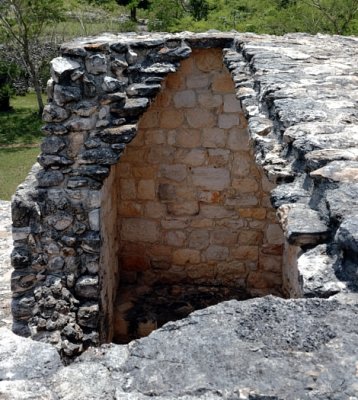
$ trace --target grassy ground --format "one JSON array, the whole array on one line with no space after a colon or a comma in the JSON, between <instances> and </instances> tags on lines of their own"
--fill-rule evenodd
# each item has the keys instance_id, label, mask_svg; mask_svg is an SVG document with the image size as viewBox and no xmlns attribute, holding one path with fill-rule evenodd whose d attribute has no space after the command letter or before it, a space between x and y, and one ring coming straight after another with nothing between
<instances>
[{"instance_id":1,"label":"grassy ground","mask_svg":"<svg viewBox=\"0 0 358 400\"><path fill-rule=\"evenodd\" d=\"M24 180L32 165L36 162L36 158L39 153L39 147L15 147L11 148L0 148L0 200L10 200L15 191L17 186Z\"/></svg>"},{"instance_id":2,"label":"grassy ground","mask_svg":"<svg viewBox=\"0 0 358 400\"><path fill-rule=\"evenodd\" d=\"M36 162L36 158L40 151L39 144L43 136L40 130L42 123L37 113L37 105L35 95L31 93L25 96L21 96L11 99L11 104L13 111L9 113L0 113L0 200L10 200L11 196L15 191L16 187L22 182L28 173L32 165Z\"/></svg>"}]
</instances>

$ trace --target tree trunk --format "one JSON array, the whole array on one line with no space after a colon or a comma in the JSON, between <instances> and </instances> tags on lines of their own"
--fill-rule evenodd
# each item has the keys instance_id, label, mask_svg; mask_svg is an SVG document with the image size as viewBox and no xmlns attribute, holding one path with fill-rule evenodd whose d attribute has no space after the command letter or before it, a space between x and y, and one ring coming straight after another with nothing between
<instances>
[{"instance_id":1,"label":"tree trunk","mask_svg":"<svg viewBox=\"0 0 358 400\"><path fill-rule=\"evenodd\" d=\"M137 22L137 9L136 7L132 7L130 10L130 17L131 21L136 22Z\"/></svg>"},{"instance_id":2,"label":"tree trunk","mask_svg":"<svg viewBox=\"0 0 358 400\"><path fill-rule=\"evenodd\" d=\"M24 48L24 59L30 73L30 75L32 82L36 95L38 106L38 112L41 117L44 108L44 104L42 98L42 90L41 86L39 82L38 75L35 65L33 63L29 54L29 50L28 45L26 40Z\"/></svg>"}]
</instances>

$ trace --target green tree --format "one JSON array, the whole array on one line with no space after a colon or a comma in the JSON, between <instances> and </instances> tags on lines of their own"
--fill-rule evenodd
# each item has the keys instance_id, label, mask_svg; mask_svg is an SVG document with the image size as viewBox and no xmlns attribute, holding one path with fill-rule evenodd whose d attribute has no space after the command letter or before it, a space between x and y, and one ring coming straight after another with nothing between
<instances>
[{"instance_id":1,"label":"green tree","mask_svg":"<svg viewBox=\"0 0 358 400\"><path fill-rule=\"evenodd\" d=\"M11 109L10 104L10 97L14 94L14 90L12 84L12 80L20 74L20 69L17 65L0 60L0 111L8 111Z\"/></svg>"},{"instance_id":2,"label":"green tree","mask_svg":"<svg viewBox=\"0 0 358 400\"><path fill-rule=\"evenodd\" d=\"M302 0L302 2L317 11L317 12L320 17L319 26L322 31L335 34L342 35L350 33L349 30L351 24L358 16L358 0Z\"/></svg>"},{"instance_id":3,"label":"green tree","mask_svg":"<svg viewBox=\"0 0 358 400\"><path fill-rule=\"evenodd\" d=\"M130 11L130 17L133 22L137 21L137 10L138 8L147 9L149 5L149 0L117 0L117 3L120 5L129 7Z\"/></svg>"},{"instance_id":4,"label":"green tree","mask_svg":"<svg viewBox=\"0 0 358 400\"><path fill-rule=\"evenodd\" d=\"M41 114L44 106L41 94L42 90L39 73L39 69L33 59L31 52L34 43L40 40L46 26L60 20L62 15L63 5L62 0L0 0L0 26L6 35L6 39L12 43L14 47L21 57L29 75L36 94L39 110Z\"/></svg>"}]
</instances>

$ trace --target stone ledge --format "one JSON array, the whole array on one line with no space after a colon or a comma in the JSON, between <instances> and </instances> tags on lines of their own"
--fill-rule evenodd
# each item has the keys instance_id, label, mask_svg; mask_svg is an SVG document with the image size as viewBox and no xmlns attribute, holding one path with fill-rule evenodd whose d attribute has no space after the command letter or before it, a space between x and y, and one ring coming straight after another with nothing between
<instances>
[{"instance_id":1,"label":"stone ledge","mask_svg":"<svg viewBox=\"0 0 358 400\"><path fill-rule=\"evenodd\" d=\"M169 323L149 336L125 346L108 345L88 350L74 363L66 367L61 366L57 352L49 345L17 337L5 329L0 329L0 370L2 374L0 385L0 394L3 399L12 400L38 397L88 400L125 399L142 400L152 398L160 400L185 399L265 399L280 400L336 398L342 400L355 399L357 392L357 357L358 323L357 308L352 304L343 304L337 301L318 299L294 300L283 300L269 296L244 302L230 301L194 313L184 320Z\"/></svg>"}]
</instances>

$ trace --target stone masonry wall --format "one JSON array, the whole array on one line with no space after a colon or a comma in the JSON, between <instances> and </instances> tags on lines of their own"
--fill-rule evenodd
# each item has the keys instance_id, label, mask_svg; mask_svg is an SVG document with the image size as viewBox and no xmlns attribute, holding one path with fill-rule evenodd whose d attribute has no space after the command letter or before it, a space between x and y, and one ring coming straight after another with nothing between
<instances>
[{"instance_id":1,"label":"stone masonry wall","mask_svg":"<svg viewBox=\"0 0 358 400\"><path fill-rule=\"evenodd\" d=\"M222 61L222 51L218 49L194 50L190 58L182 61L178 72L169 75L164 82L160 93L140 121L137 136L126 148L119 163L112 167L109 179L118 196L116 206L107 190L103 194L103 202L109 201L112 205L104 208L113 212L102 214L102 220L106 226L118 223L120 281L118 309L123 309L123 303L134 300L155 285L187 284L220 287L245 291L251 296L262 295L270 293L280 294L282 283L282 253L283 235L269 200L269 192L272 186L255 163L246 127L247 123L235 94L233 81Z\"/></svg>"},{"instance_id":2,"label":"stone masonry wall","mask_svg":"<svg viewBox=\"0 0 358 400\"><path fill-rule=\"evenodd\" d=\"M248 132L255 162L276 187L262 179L264 190L271 190L271 200L284 233L284 261L283 288L287 296L328 297L357 291L358 162L357 149L357 38L349 38L298 34L281 37L212 32L195 34L185 32L180 34L108 35L78 40L61 46L61 56L52 61L48 93L49 101L44 111L45 135L38 162L25 182L20 185L12 202L14 248L11 259L14 270L11 278L13 327L17 333L55 344L64 356L72 357L88 347L109 339L111 327L111 310L118 279L117 261L110 265L110 254L122 255L116 245L116 228L109 227L111 209L126 205L125 200L114 202L119 192L111 190L104 182L130 142L136 137L138 122L160 91L166 76L177 71L182 61L198 50L219 48L235 86L235 94L248 121ZM153 196L150 180L156 183L169 177L170 169L159 169L158 180L139 178L136 189L139 196ZM199 113L202 105L193 111L185 110L186 121L208 121L214 116L207 108L208 120ZM219 150L236 152L228 148L205 148L208 162L219 163ZM237 172L232 161L232 186L235 190L257 175L246 177L234 176ZM192 208L198 200L200 213L214 205L199 197L186 203ZM189 177L202 180L202 165L192 167ZM220 141L221 134L211 136L206 130L200 133L201 140ZM179 92L173 95L171 114L182 101ZM213 232L210 246L228 247L218 243L219 238ZM259 287L261 277L251 270L252 283ZM151 111L142 121L150 125L156 117ZM172 214L184 209L164 202ZM250 223L244 211L238 211L237 218ZM121 231L130 236L130 231L123 218ZM163 120L171 123L176 120L165 112ZM171 240L163 231L159 240ZM267 208L268 202L263 203L252 208ZM252 213L250 206L238 206L237 210L248 209ZM272 213L266 211L267 218L273 223ZM148 139L152 128L144 128ZM101 203L111 195L113 202ZM180 178L180 170L171 177ZM172 285L174 298L178 288ZM203 101L197 93L194 100ZM143 198L148 204L154 200ZM132 273L126 273L127 282ZM244 235L239 231L238 240Z\"/></svg>"}]
</instances>

